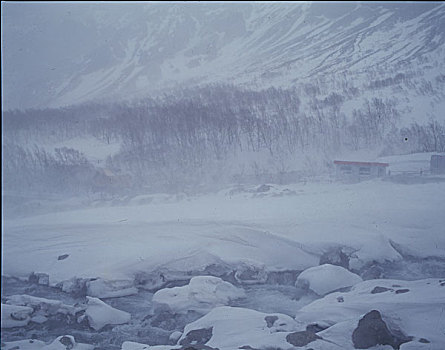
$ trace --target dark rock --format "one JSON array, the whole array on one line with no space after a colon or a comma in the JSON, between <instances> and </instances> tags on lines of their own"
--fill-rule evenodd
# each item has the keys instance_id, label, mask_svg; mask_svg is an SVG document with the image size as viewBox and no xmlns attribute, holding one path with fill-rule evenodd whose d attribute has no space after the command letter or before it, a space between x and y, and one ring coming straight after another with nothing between
<instances>
[{"instance_id":1,"label":"dark rock","mask_svg":"<svg viewBox=\"0 0 445 350\"><path fill-rule=\"evenodd\" d=\"M400 290L396 290L395 293L397 294L401 294L406 293L410 291L409 289L398 289Z\"/></svg>"},{"instance_id":2,"label":"dark rock","mask_svg":"<svg viewBox=\"0 0 445 350\"><path fill-rule=\"evenodd\" d=\"M355 349L367 349L377 345L390 345L394 349L398 350L402 344L412 340L412 337L408 337L399 332L391 332L384 321L382 319L380 312L376 310L372 310L361 319L360 318L357 328L353 331L352 338Z\"/></svg>"},{"instance_id":3,"label":"dark rock","mask_svg":"<svg viewBox=\"0 0 445 350\"><path fill-rule=\"evenodd\" d=\"M58 260L63 260L69 257L69 254L65 254L58 256Z\"/></svg>"},{"instance_id":4,"label":"dark rock","mask_svg":"<svg viewBox=\"0 0 445 350\"><path fill-rule=\"evenodd\" d=\"M203 344L207 343L211 338L213 334L213 327L209 327L211 328L205 328L193 330L187 333L185 337L185 338L180 341L180 345Z\"/></svg>"},{"instance_id":5,"label":"dark rock","mask_svg":"<svg viewBox=\"0 0 445 350\"><path fill-rule=\"evenodd\" d=\"M75 344L71 338L66 336L64 336L59 339L59 342L65 346L66 348L66 350L71 350L75 345Z\"/></svg>"},{"instance_id":6,"label":"dark rock","mask_svg":"<svg viewBox=\"0 0 445 350\"><path fill-rule=\"evenodd\" d=\"M49 285L49 275L44 273L34 273L34 272L29 276L28 280L30 283L44 285Z\"/></svg>"},{"instance_id":7,"label":"dark rock","mask_svg":"<svg viewBox=\"0 0 445 350\"><path fill-rule=\"evenodd\" d=\"M267 279L267 274L264 268L253 266L239 266L235 272L234 277L237 284L252 284L265 283Z\"/></svg>"},{"instance_id":8,"label":"dark rock","mask_svg":"<svg viewBox=\"0 0 445 350\"><path fill-rule=\"evenodd\" d=\"M387 291L391 291L394 290L389 288L377 286L371 291L371 294L375 294L382 293Z\"/></svg>"},{"instance_id":9,"label":"dark rock","mask_svg":"<svg viewBox=\"0 0 445 350\"><path fill-rule=\"evenodd\" d=\"M150 324L151 326L161 328L167 330L174 330L177 324L177 323L175 319L175 314L169 310L163 310L153 316L150 320Z\"/></svg>"},{"instance_id":10,"label":"dark rock","mask_svg":"<svg viewBox=\"0 0 445 350\"><path fill-rule=\"evenodd\" d=\"M384 273L384 271L382 267L373 264L373 265L368 266L365 268L363 270L360 274L363 280L379 279L383 277Z\"/></svg>"},{"instance_id":11,"label":"dark rock","mask_svg":"<svg viewBox=\"0 0 445 350\"><path fill-rule=\"evenodd\" d=\"M284 271L269 271L267 274L266 284L273 284L295 286L296 280L297 280L297 276L302 272L300 271L291 270L288 270Z\"/></svg>"},{"instance_id":12,"label":"dark rock","mask_svg":"<svg viewBox=\"0 0 445 350\"><path fill-rule=\"evenodd\" d=\"M296 332L288 334L286 337L286 341L291 344L295 346L300 347L304 346L318 339L323 339L317 335L313 332L309 331L299 331L301 332Z\"/></svg>"},{"instance_id":13,"label":"dark rock","mask_svg":"<svg viewBox=\"0 0 445 350\"><path fill-rule=\"evenodd\" d=\"M278 317L276 316L267 316L266 315L265 320L267 324L267 327L270 328L272 327L276 320L278 320Z\"/></svg>"},{"instance_id":14,"label":"dark rock","mask_svg":"<svg viewBox=\"0 0 445 350\"><path fill-rule=\"evenodd\" d=\"M315 323L306 326L306 331L310 332L317 333L326 329L330 327L323 326L317 323Z\"/></svg>"},{"instance_id":15,"label":"dark rock","mask_svg":"<svg viewBox=\"0 0 445 350\"><path fill-rule=\"evenodd\" d=\"M344 301L344 297L340 296L336 298L338 299L336 300L340 303L343 303Z\"/></svg>"},{"instance_id":16,"label":"dark rock","mask_svg":"<svg viewBox=\"0 0 445 350\"><path fill-rule=\"evenodd\" d=\"M419 341L421 343L430 343L430 341L424 338L420 338Z\"/></svg>"},{"instance_id":17,"label":"dark rock","mask_svg":"<svg viewBox=\"0 0 445 350\"><path fill-rule=\"evenodd\" d=\"M319 265L328 264L340 266L349 269L349 256L346 255L341 248L335 248L335 249L325 252L320 258Z\"/></svg>"}]
</instances>

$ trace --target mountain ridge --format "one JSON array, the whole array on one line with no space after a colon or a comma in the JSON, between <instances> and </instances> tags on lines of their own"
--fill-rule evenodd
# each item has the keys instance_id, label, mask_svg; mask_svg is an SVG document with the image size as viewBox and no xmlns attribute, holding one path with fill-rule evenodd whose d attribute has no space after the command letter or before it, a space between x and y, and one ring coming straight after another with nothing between
<instances>
[{"instance_id":1,"label":"mountain ridge","mask_svg":"<svg viewBox=\"0 0 445 350\"><path fill-rule=\"evenodd\" d=\"M28 5L10 4L4 5L3 53L3 108L56 107L96 100L112 101L146 96L173 87L225 82L258 87L278 86L287 87L319 77L330 77L342 74L357 75L374 71L383 75L406 68L422 70L429 66L437 65L443 71L445 32L445 3L343 3L225 4L136 4L126 5L117 3L105 6L69 4L61 5ZM22 23L14 18L22 14ZM23 23L34 23L31 29Z\"/></svg>"}]
</instances>

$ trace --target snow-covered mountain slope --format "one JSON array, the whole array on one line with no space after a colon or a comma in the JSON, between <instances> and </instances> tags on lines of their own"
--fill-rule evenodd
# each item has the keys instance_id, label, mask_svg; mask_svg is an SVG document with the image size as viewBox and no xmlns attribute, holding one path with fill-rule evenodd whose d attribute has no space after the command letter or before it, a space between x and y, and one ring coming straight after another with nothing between
<instances>
[{"instance_id":1,"label":"snow-covered mountain slope","mask_svg":"<svg viewBox=\"0 0 445 350\"><path fill-rule=\"evenodd\" d=\"M134 4L112 3L106 4L25 4L13 3L3 4L3 32L2 36L4 108L19 108L57 106L82 102L93 99L106 100L141 97L168 87L223 81L257 86L280 85L287 86L300 82L308 82L316 78L358 77L362 74L385 72L404 73L408 68L419 70L422 74L428 70L443 72L445 32L445 5L441 3L297 3L265 4L245 3Z\"/></svg>"}]
</instances>

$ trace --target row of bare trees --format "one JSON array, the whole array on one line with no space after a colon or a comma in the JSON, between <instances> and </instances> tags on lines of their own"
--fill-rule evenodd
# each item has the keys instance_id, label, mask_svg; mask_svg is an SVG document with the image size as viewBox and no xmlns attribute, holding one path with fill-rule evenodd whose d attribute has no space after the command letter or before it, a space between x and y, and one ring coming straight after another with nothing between
<instances>
[{"instance_id":1,"label":"row of bare trees","mask_svg":"<svg viewBox=\"0 0 445 350\"><path fill-rule=\"evenodd\" d=\"M37 144L49 139L61 141L76 137L95 137L106 143L120 142L120 151L107 159L107 167L131 174L134 183L160 190L167 188L177 190L184 184L196 186L203 182L229 181L243 169L248 173L300 171L306 165L295 161L299 155L322 155L326 158L346 150L384 149L388 152L407 152L406 146L400 147L400 140L407 138L411 141L409 151L445 151L445 126L434 120L425 125L414 124L407 128L398 128L400 114L394 101L380 98L364 99L363 104L348 116L341 112L346 97L337 92L322 98L315 94L311 98L308 108L302 109L298 90L271 88L259 91L246 90L227 85L215 85L180 91L162 97L112 105L93 104L61 109L4 112L4 125L5 137L3 162L5 171L6 185L17 186L25 182L29 187L34 183L54 184L51 188L87 189L93 173L93 167L81 153L63 147L50 153L41 148L28 146L31 139ZM314 163L310 158L306 164Z\"/></svg>"}]
</instances>

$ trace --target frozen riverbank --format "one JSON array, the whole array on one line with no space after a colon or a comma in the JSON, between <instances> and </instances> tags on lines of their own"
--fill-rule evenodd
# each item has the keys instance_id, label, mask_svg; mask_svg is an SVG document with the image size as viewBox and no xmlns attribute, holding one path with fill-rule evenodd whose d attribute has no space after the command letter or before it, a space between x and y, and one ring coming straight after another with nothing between
<instances>
[{"instance_id":1,"label":"frozen riverbank","mask_svg":"<svg viewBox=\"0 0 445 350\"><path fill-rule=\"evenodd\" d=\"M262 325L267 333L250 334L236 344L264 350L274 344L280 348L293 347L301 335L289 335L304 330L309 324L301 324L300 310L311 310L315 302L329 303L339 285L325 280L329 273L322 274L310 285L313 273L306 272L303 285L296 282L302 270L328 263L338 265L361 277L347 278L341 295L334 296L338 307L330 312L333 318L326 320L318 311L304 316L319 337L342 345L344 349L354 348L351 335L361 319L377 305L367 295L375 288L383 292L379 311L387 324L395 324L413 339L401 345L400 349L441 349L445 339L439 328L417 334L415 328L426 329L408 314L412 312L433 313L441 326L440 310L445 302L445 248L444 183L404 184L380 181L371 181L357 184L335 184L325 183L285 186L236 187L218 193L172 200L149 201L149 197L133 199L125 205L70 210L4 220L3 272L4 278L3 303L11 303L21 299L13 295L28 295L55 300L78 309L69 315L57 312L50 315L37 314L27 306L7 319L22 318L23 325L1 330L6 342L35 338L48 343L63 335L73 335L77 342L94 345L99 349L138 349L157 344L169 345L165 349L186 347L179 339L187 338L187 331L213 328L215 332L200 340L202 347L232 348L219 335L237 331L236 321ZM235 286L231 297L212 294L214 290L231 290L212 282L186 287L193 276L214 276ZM280 315L292 318L287 328L272 332L267 325ZM220 306L233 321L233 329L219 327L221 315L216 312ZM333 344L315 339L307 346L317 349L330 349ZM400 305L399 290L417 291ZM89 303L105 313L87 313ZM153 303L153 294L160 290L166 290L157 301ZM359 287L361 279L370 284L364 293ZM350 313L349 296L354 300L354 312ZM425 308L410 309L425 300ZM163 307L159 300L176 307ZM18 345L8 343L7 349ZM209 312L211 316L199 322Z\"/></svg>"}]
</instances>

